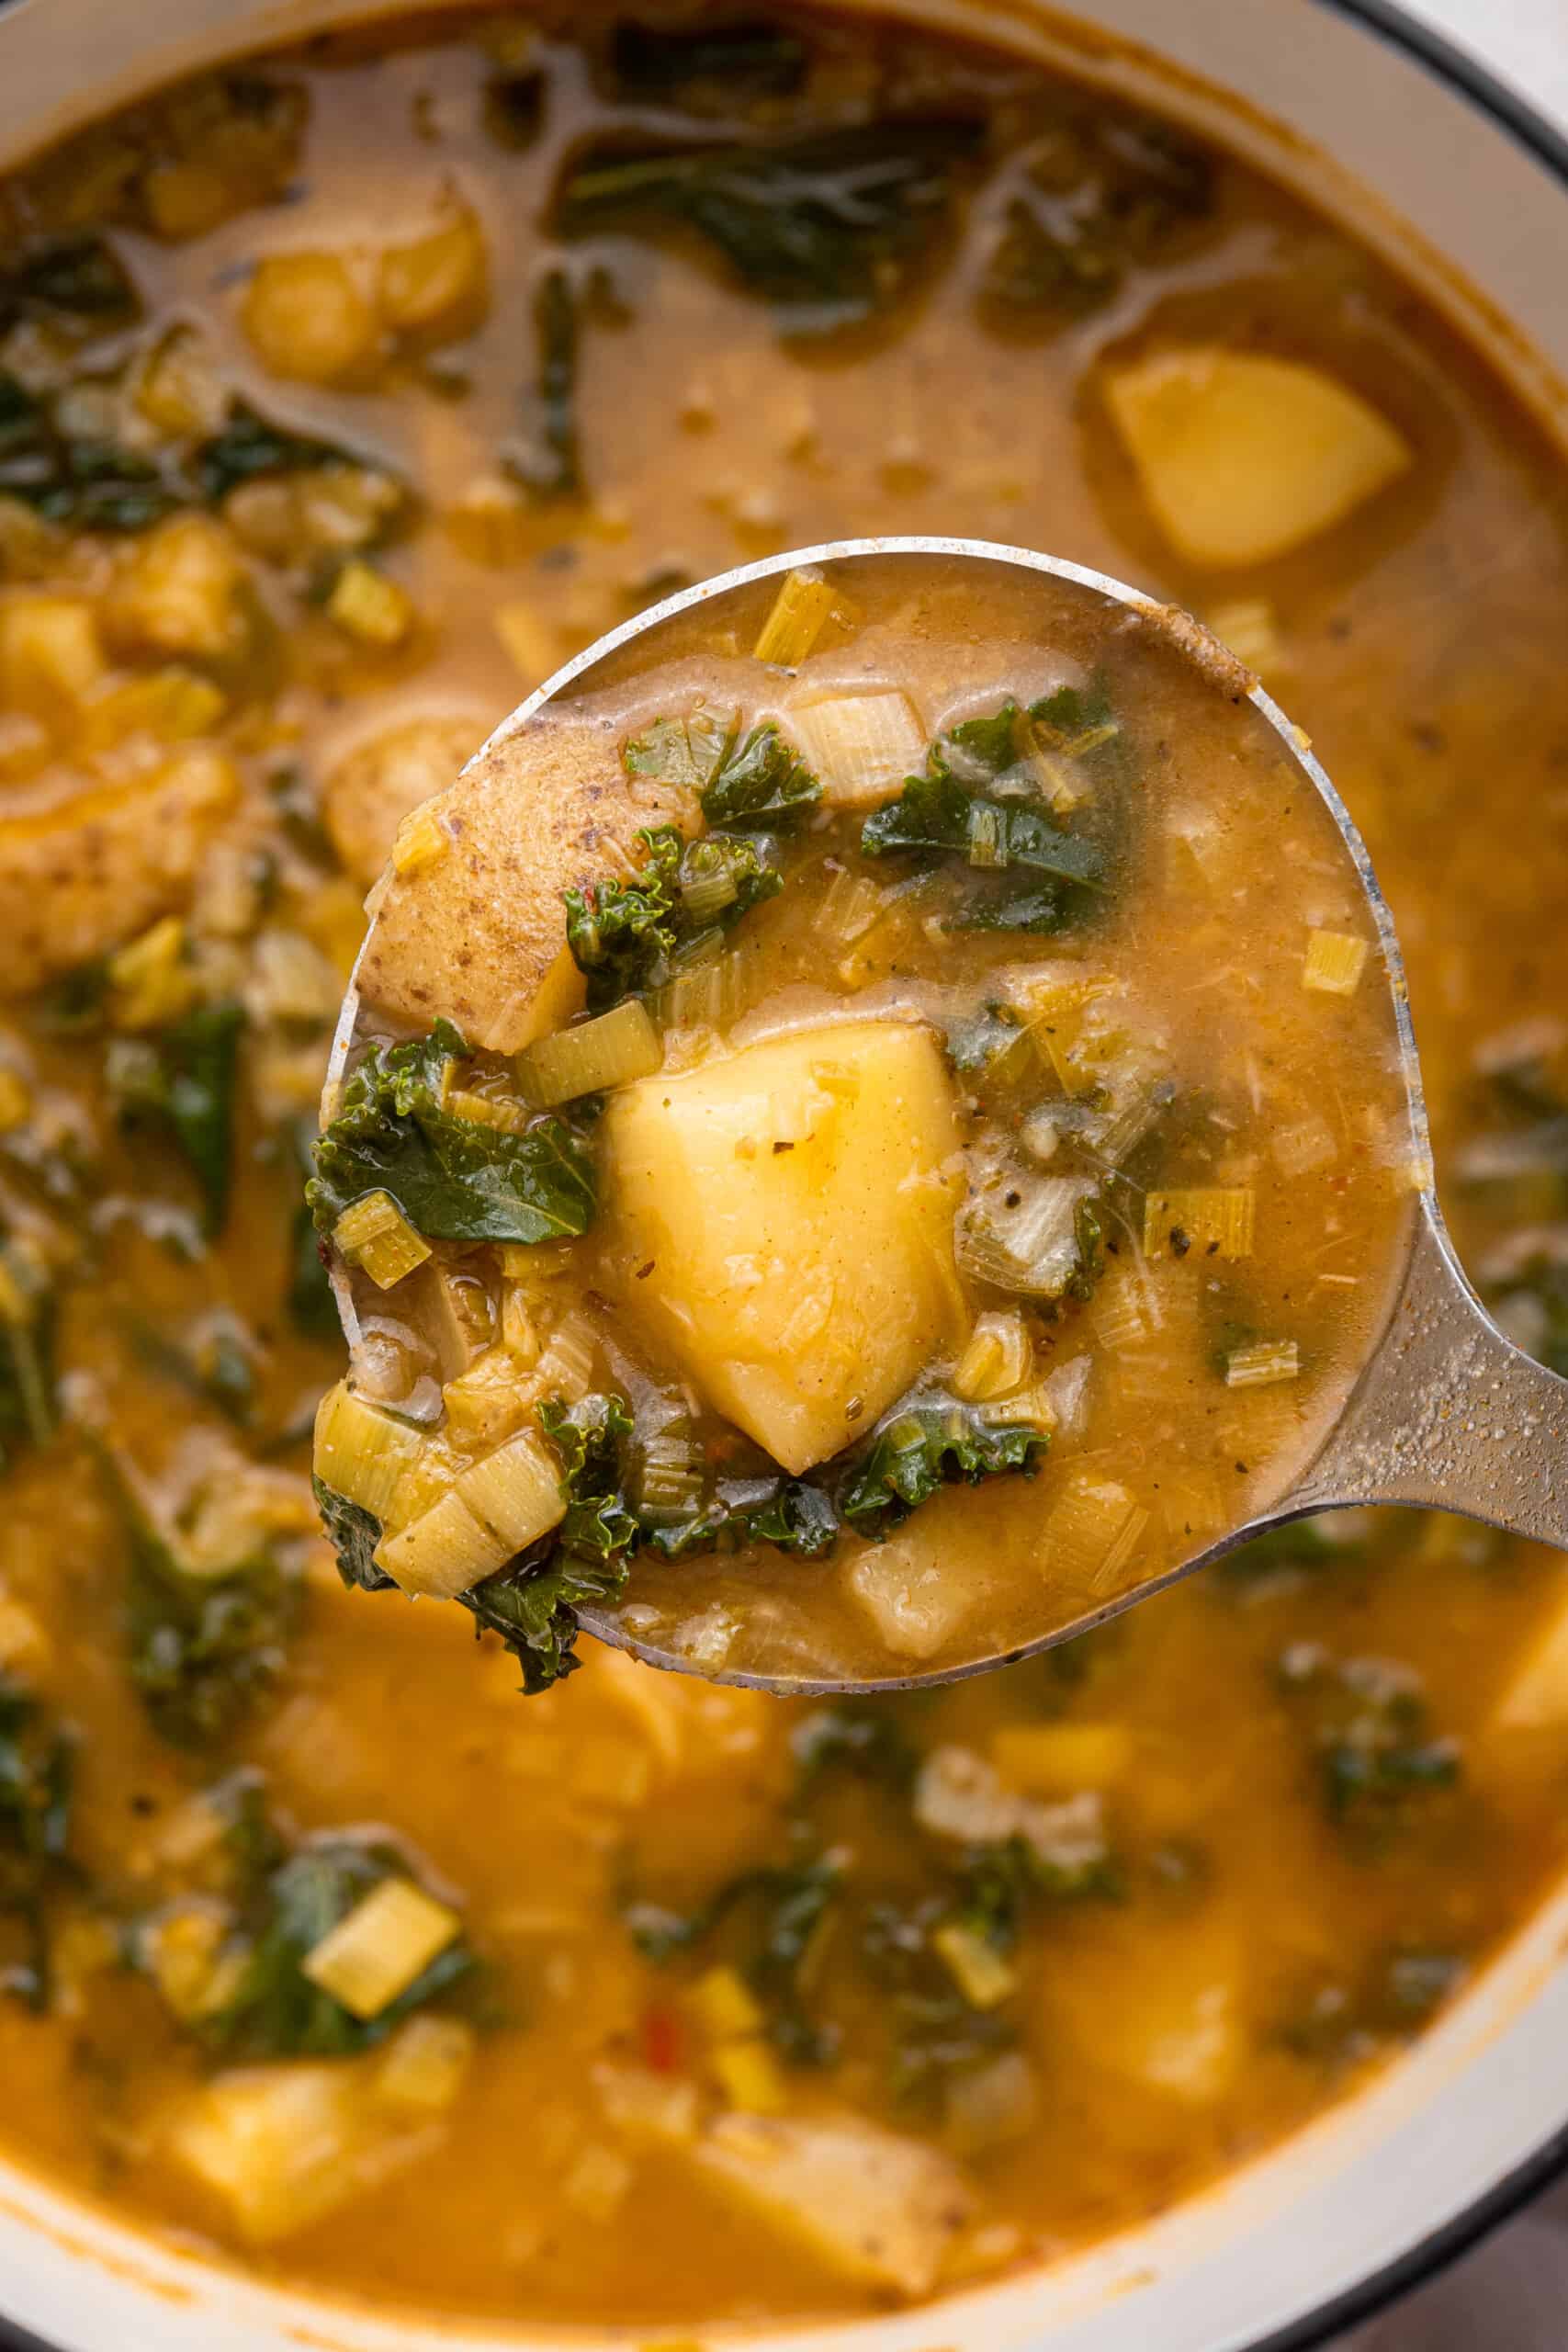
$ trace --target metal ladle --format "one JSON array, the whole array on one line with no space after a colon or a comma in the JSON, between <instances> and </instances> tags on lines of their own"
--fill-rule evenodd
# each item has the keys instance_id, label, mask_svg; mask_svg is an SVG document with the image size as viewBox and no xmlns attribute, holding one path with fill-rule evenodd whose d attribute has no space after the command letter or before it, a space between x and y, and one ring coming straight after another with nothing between
<instances>
[{"instance_id":1,"label":"metal ladle","mask_svg":"<svg viewBox=\"0 0 1568 2352\"><path fill-rule=\"evenodd\" d=\"M1296 1482L1264 1513L1234 1527L1199 1552L1054 1626L1038 1639L954 1666L860 1681L826 1675L728 1671L637 1638L610 1609L580 1611L581 1628L651 1666L784 1695L852 1694L934 1686L1018 1662L1086 1631L1274 1528L1313 1513L1379 1504L1440 1509L1568 1552L1568 1381L1543 1368L1506 1338L1484 1310L1457 1261L1430 1179L1430 1156L1422 1086L1397 936L1363 842L1342 799L1300 731L1256 682L1247 697L1333 817L1359 877L1382 950L1402 1057L1416 1165L1426 1171L1408 1226L1408 1251L1390 1312L1337 1417ZM959 538L916 537L837 542L775 555L715 577L663 601L598 640L538 687L495 731L485 750L505 741L560 694L582 687L601 662L695 608L794 569L891 556L966 559L1056 577L1168 627L1169 606L1101 573L1027 549ZM357 1020L358 990L350 979L327 1077L330 1091L341 1076ZM351 1346L358 1338L357 1316L342 1266L333 1267L334 1295Z\"/></svg>"}]
</instances>

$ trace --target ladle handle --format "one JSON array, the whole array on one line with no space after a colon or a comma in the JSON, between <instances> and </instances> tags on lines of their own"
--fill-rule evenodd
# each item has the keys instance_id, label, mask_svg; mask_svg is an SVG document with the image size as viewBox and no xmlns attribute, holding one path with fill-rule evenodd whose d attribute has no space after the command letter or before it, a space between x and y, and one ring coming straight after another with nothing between
<instances>
[{"instance_id":1,"label":"ladle handle","mask_svg":"<svg viewBox=\"0 0 1568 2352\"><path fill-rule=\"evenodd\" d=\"M1568 1381L1540 1365L1505 1338L1486 1314L1458 1263L1435 1201L1423 1194L1405 1281L1385 1336L1331 1436L1292 1498L1292 1511L1370 1502L1445 1509L1568 1552Z\"/></svg>"}]
</instances>

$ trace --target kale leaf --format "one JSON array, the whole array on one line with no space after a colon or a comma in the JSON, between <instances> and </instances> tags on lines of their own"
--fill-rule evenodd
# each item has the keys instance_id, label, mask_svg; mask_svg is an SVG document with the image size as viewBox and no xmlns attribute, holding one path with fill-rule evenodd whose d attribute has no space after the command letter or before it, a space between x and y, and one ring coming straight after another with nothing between
<instances>
[{"instance_id":1,"label":"kale leaf","mask_svg":"<svg viewBox=\"0 0 1568 2352\"><path fill-rule=\"evenodd\" d=\"M233 1991L220 2007L197 2020L197 2030L226 2060L254 2061L350 2055L381 2042L407 2016L459 1984L477 1967L473 1950L461 1936L446 1946L397 1997L369 2018L360 2018L304 1973L304 1961L339 1922L387 1879L418 1880L406 1857L389 1841L333 1835L308 1840L267 1871L251 1891L233 1951L239 1970Z\"/></svg>"},{"instance_id":2,"label":"kale leaf","mask_svg":"<svg viewBox=\"0 0 1568 2352\"><path fill-rule=\"evenodd\" d=\"M228 1001L198 1006L151 1036L118 1038L109 1045L106 1063L107 1082L127 1126L151 1129L173 1142L197 1180L203 1200L205 1229L210 1238L221 1231L227 1214L232 1177L239 1048L246 1017L242 1004Z\"/></svg>"},{"instance_id":3,"label":"kale leaf","mask_svg":"<svg viewBox=\"0 0 1568 2352\"><path fill-rule=\"evenodd\" d=\"M1063 730L1067 709L1082 710L1086 699L1066 688L1026 712L1009 700L996 713L963 722L931 745L924 775L908 778L897 798L874 810L863 823L860 846L865 855L909 854L929 861L963 856L971 875L952 921L953 928L1055 932L1082 914L1104 879L1105 859L1099 842L1057 824L1042 805L1042 789L1029 739L1033 725L1043 725L1054 737Z\"/></svg>"},{"instance_id":4,"label":"kale leaf","mask_svg":"<svg viewBox=\"0 0 1568 2352\"><path fill-rule=\"evenodd\" d=\"M152 459L104 439L66 435L57 424L53 403L28 390L14 376L0 370L0 494L19 500L50 522L91 532L129 533L142 530L173 510L181 502Z\"/></svg>"},{"instance_id":5,"label":"kale leaf","mask_svg":"<svg viewBox=\"0 0 1568 2352\"><path fill-rule=\"evenodd\" d=\"M962 1480L974 1486L991 1476L1014 1471L1032 1477L1050 1445L1049 1434L1034 1427L990 1423L976 1408L948 1399L909 1401L897 1408L855 1456L838 1502L844 1520L856 1533L878 1538L898 1525L944 1484Z\"/></svg>"},{"instance_id":6,"label":"kale leaf","mask_svg":"<svg viewBox=\"0 0 1568 2352\"><path fill-rule=\"evenodd\" d=\"M797 1804L814 1796L829 1775L839 1771L903 1797L912 1789L919 1767L919 1752L884 1702L860 1706L847 1703L818 1707L794 1725L789 1743L799 1771L796 1792Z\"/></svg>"},{"instance_id":7,"label":"kale leaf","mask_svg":"<svg viewBox=\"0 0 1568 2352\"><path fill-rule=\"evenodd\" d=\"M122 1479L117 1482L130 1554L126 1619L130 1676L156 1733L174 1747L195 1749L221 1743L276 1684L286 1665L288 1643L299 1601L299 1577L266 1551L215 1573L186 1567L141 1509Z\"/></svg>"},{"instance_id":8,"label":"kale leaf","mask_svg":"<svg viewBox=\"0 0 1568 2352\"><path fill-rule=\"evenodd\" d=\"M634 1941L646 1957L659 1963L711 1943L722 1928L740 1973L763 2011L767 2037L789 2064L805 2066L825 2066L838 2054L838 2033L812 2018L807 2005L806 1963L824 1922L843 1892L842 1871L835 1860L827 1856L796 1863L750 1870L727 1882L705 1902L685 1915L646 1902L628 1902L622 1914Z\"/></svg>"},{"instance_id":9,"label":"kale leaf","mask_svg":"<svg viewBox=\"0 0 1568 2352\"><path fill-rule=\"evenodd\" d=\"M840 1521L830 1498L822 1488L804 1479L777 1477L763 1482L761 1495L746 1491L730 1499L722 1491L705 1508L682 1520L643 1521L643 1538L650 1549L670 1561L713 1552L731 1552L761 1540L802 1558L818 1558L831 1551L840 1532ZM744 1490L760 1482L735 1482Z\"/></svg>"},{"instance_id":10,"label":"kale leaf","mask_svg":"<svg viewBox=\"0 0 1568 2352\"><path fill-rule=\"evenodd\" d=\"M583 488L577 404L583 299L568 270L556 266L539 278L532 305L536 370L527 408L533 428L525 443L508 443L501 452L503 469L542 501L579 496Z\"/></svg>"},{"instance_id":11,"label":"kale leaf","mask_svg":"<svg viewBox=\"0 0 1568 2352\"><path fill-rule=\"evenodd\" d=\"M1129 269L1145 265L1211 216L1213 164L1205 151L1162 123L1096 111L1093 117L1053 126L1032 169L1020 175L980 286L979 302L990 323L1007 332L1041 333L1103 308L1116 296Z\"/></svg>"},{"instance_id":12,"label":"kale leaf","mask_svg":"<svg viewBox=\"0 0 1568 2352\"><path fill-rule=\"evenodd\" d=\"M197 446L191 459L191 476L197 493L207 503L219 504L231 491L254 481L321 469L359 468L381 470L340 445L277 424L243 400L234 401L221 428Z\"/></svg>"},{"instance_id":13,"label":"kale leaf","mask_svg":"<svg viewBox=\"0 0 1568 2352\"><path fill-rule=\"evenodd\" d=\"M6 1311L0 1315L0 1468L4 1468L21 1446L46 1443L57 1424L53 1356L54 1294L27 1258L5 1248L0 1238L0 1284L4 1290Z\"/></svg>"},{"instance_id":14,"label":"kale leaf","mask_svg":"<svg viewBox=\"0 0 1568 2352\"><path fill-rule=\"evenodd\" d=\"M327 1537L333 1545L338 1571L345 1586L371 1591L391 1589L396 1582L374 1563L373 1554L384 1532L382 1523L364 1508L353 1502L312 1475L312 1489Z\"/></svg>"},{"instance_id":15,"label":"kale leaf","mask_svg":"<svg viewBox=\"0 0 1568 2352\"><path fill-rule=\"evenodd\" d=\"M49 1959L44 1911L45 1897L66 1868L75 1747L70 1736L49 1721L39 1701L11 1677L0 1670L0 1920L10 1919L20 1928L22 1955L14 1961L0 1960L0 1990L18 1996L40 2010L49 2003Z\"/></svg>"},{"instance_id":16,"label":"kale leaf","mask_svg":"<svg viewBox=\"0 0 1568 2352\"><path fill-rule=\"evenodd\" d=\"M141 309L137 288L118 254L104 238L90 232L46 238L21 247L0 263L0 335L7 334L20 323L32 320L55 328L67 322L92 334L121 326L134 320Z\"/></svg>"},{"instance_id":17,"label":"kale leaf","mask_svg":"<svg viewBox=\"0 0 1568 2352\"><path fill-rule=\"evenodd\" d=\"M615 26L611 45L612 71L623 96L660 103L690 104L708 91L730 106L742 98L794 95L804 82L808 54L799 36L768 18L750 18L687 29L628 22Z\"/></svg>"},{"instance_id":18,"label":"kale leaf","mask_svg":"<svg viewBox=\"0 0 1568 2352\"><path fill-rule=\"evenodd\" d=\"M795 824L804 810L821 800L821 786L772 721L753 728L739 744L728 746L702 792L703 813L710 825L734 828L782 830Z\"/></svg>"},{"instance_id":19,"label":"kale leaf","mask_svg":"<svg viewBox=\"0 0 1568 2352\"><path fill-rule=\"evenodd\" d=\"M556 193L555 222L559 233L571 238L605 232L647 237L671 224L688 227L708 242L748 290L776 305L791 333L818 333L864 320L898 299L912 270L940 233L951 211L960 168L984 141L979 119L935 116L864 123L761 143L626 145L614 139L591 143L572 159Z\"/></svg>"},{"instance_id":20,"label":"kale leaf","mask_svg":"<svg viewBox=\"0 0 1568 2352\"><path fill-rule=\"evenodd\" d=\"M589 1009L604 1010L628 994L642 994L667 985L705 935L722 933L782 888L782 876L751 841L713 832L686 844L673 827L664 827L638 832L648 861L631 882L610 881L565 894L568 939L574 959L587 978Z\"/></svg>"},{"instance_id":21,"label":"kale leaf","mask_svg":"<svg viewBox=\"0 0 1568 2352\"><path fill-rule=\"evenodd\" d=\"M447 1062L468 1058L467 1044L450 1023L441 1020L425 1039L370 1049L343 1090L340 1110L313 1148L316 1173L305 1191L318 1230L329 1234L353 1202L378 1190L388 1193L418 1232L433 1239L529 1243L579 1235L588 1228L595 1205L591 1156L575 1131L557 1116L537 1119L520 1134L455 1116L442 1107L442 1076Z\"/></svg>"},{"instance_id":22,"label":"kale leaf","mask_svg":"<svg viewBox=\"0 0 1568 2352\"><path fill-rule=\"evenodd\" d=\"M1359 1657L1337 1663L1315 1644L1295 1644L1279 1661L1280 1686L1307 1710L1327 1817L1354 1842L1374 1851L1414 1823L1417 1808L1436 1793L1455 1788L1461 1776L1461 1754L1455 1739L1431 1735L1427 1702L1418 1675L1396 1661Z\"/></svg>"}]
</instances>

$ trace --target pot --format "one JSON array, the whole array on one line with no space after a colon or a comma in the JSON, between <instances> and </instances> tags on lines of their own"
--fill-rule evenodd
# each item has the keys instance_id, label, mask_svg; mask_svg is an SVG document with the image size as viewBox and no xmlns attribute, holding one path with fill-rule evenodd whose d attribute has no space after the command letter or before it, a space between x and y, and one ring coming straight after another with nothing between
<instances>
[{"instance_id":1,"label":"pot","mask_svg":"<svg viewBox=\"0 0 1568 2352\"><path fill-rule=\"evenodd\" d=\"M770 2352L989 2352L1045 2344L1059 2352L1282 2352L1320 2342L1464 2246L1568 2162L1568 1888L1566 1884L1420 2043L1358 2098L1180 2208L1042 2272L975 2290L931 2310L769 2333ZM1491 355L1550 429L1568 444L1568 140L1385 0L1094 0L1090 25L1052 17L1037 0L910 0L903 13L989 35L1208 129L1328 210L1346 216ZM499 2352L493 2328L447 2328L299 2297L140 2234L23 2173L0 2165L0 2344L34 2352L293 2352L303 2343L342 2352ZM375 10L368 0L0 0L0 164L84 120L225 51L272 44Z\"/></svg>"}]
</instances>

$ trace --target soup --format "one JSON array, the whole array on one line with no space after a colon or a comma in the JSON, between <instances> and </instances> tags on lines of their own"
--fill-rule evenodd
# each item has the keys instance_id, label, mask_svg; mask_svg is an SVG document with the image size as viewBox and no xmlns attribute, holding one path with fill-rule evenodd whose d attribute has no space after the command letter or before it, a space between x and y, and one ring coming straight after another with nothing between
<instances>
[{"instance_id":1,"label":"soup","mask_svg":"<svg viewBox=\"0 0 1568 2352\"><path fill-rule=\"evenodd\" d=\"M1368 972L1371 920L1354 865L1314 788L1251 705L1239 664L1079 586L975 559L848 559L705 600L615 654L403 824L360 964L355 1061L317 1154L314 1214L349 1268L357 1337L350 1379L323 1404L315 1458L347 1579L454 1599L513 1645L532 1690L570 1663L578 1604L625 1598L622 1623L702 1668L863 1679L1005 1653L1175 1565L1281 1496L1367 1355L1402 1258L1414 1158L1390 991ZM1325 1240L1343 1242L1342 1283L1314 1281ZM1314 1108L1326 1074L1336 1124Z\"/></svg>"},{"instance_id":2,"label":"soup","mask_svg":"<svg viewBox=\"0 0 1568 2352\"><path fill-rule=\"evenodd\" d=\"M343 1354L300 1194L333 1021L397 826L560 659L680 578L842 532L953 531L1048 548L1197 607L1310 729L1369 837L1406 945L1442 1180L1463 1250L1513 1331L1564 1359L1561 654L1568 610L1559 462L1469 354L1355 243L1222 154L994 53L832 18L626 17L491 17L247 62L100 126L9 183L1 251L0 912L4 918L0 1893L6 2151L134 2218L312 2289L440 2311L703 2332L731 2320L859 2311L1050 2257L1182 2197L1317 2113L1409 2040L1526 1916L1562 1862L1568 1661L1558 1563L1447 1519L1394 1513L1296 1527L1082 1643L973 1686L838 1710L651 1676L591 1646L570 1688L521 1702L515 1664L458 1612L344 1591L309 1490L311 1420ZM1224 354L1288 366L1382 423L1325 476L1243 441ZM1249 540L1171 537L1170 456L1201 449L1204 413L1252 456ZM1314 1294L1354 1280L1363 1238L1325 1232L1312 1259ZM1338 1133L1318 1071L1282 1071L1314 1114ZM879 193L847 226L843 173Z\"/></svg>"}]
</instances>

